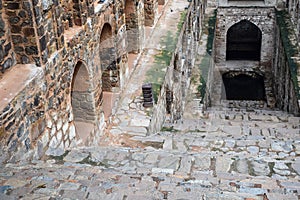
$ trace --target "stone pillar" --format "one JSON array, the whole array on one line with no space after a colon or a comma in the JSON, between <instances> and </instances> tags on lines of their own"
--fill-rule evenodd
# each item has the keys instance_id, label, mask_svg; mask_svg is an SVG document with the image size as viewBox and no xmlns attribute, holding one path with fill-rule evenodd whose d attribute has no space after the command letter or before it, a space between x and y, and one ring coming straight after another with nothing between
<instances>
[{"instance_id":1,"label":"stone pillar","mask_svg":"<svg viewBox=\"0 0 300 200\"><path fill-rule=\"evenodd\" d=\"M128 53L137 53L141 51L144 38L144 17L143 4L140 2L136 2L131 0L127 0L125 4L125 13L126 25L127 41L128 45L127 50Z\"/></svg>"},{"instance_id":2,"label":"stone pillar","mask_svg":"<svg viewBox=\"0 0 300 200\"><path fill-rule=\"evenodd\" d=\"M153 26L155 22L157 15L157 10L158 4L157 0L145 0L144 4L145 12L145 26Z\"/></svg>"}]
</instances>

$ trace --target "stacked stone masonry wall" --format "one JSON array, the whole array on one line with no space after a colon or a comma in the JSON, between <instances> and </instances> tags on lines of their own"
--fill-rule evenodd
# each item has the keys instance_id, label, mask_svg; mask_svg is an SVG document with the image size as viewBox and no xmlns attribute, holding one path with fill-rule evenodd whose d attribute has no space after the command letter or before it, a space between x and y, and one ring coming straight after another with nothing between
<instances>
[{"instance_id":1,"label":"stacked stone masonry wall","mask_svg":"<svg viewBox=\"0 0 300 200\"><path fill-rule=\"evenodd\" d=\"M4 20L6 14L3 8L3 3L4 2L0 1L0 37L1 41L0 50L0 79L5 71L6 71L16 64L16 58L14 53L13 50L12 38L10 36L9 38L10 32L8 28L8 24L6 23L5 22L5 18Z\"/></svg>"},{"instance_id":2,"label":"stacked stone masonry wall","mask_svg":"<svg viewBox=\"0 0 300 200\"><path fill-rule=\"evenodd\" d=\"M195 60L194 59L197 52L199 37L201 33L202 29L201 18L204 14L204 6L200 6L201 2L197 2L196 6L192 3L191 3L187 12L185 21L181 30L178 37L177 47L173 54L171 59L170 64L167 69L164 82L161 88L160 95L157 104L155 105L149 128L148 133L154 133L160 131L162 124L166 121L171 122L175 122L181 119L184 110L186 93L189 87L190 81L191 70ZM198 23L201 26L197 26Z\"/></svg>"},{"instance_id":3,"label":"stacked stone masonry wall","mask_svg":"<svg viewBox=\"0 0 300 200\"><path fill-rule=\"evenodd\" d=\"M158 5L158 1L156 0L146 0L144 1L145 13L144 11L145 15L145 25L148 26L153 26L155 23L157 19Z\"/></svg>"},{"instance_id":4,"label":"stacked stone masonry wall","mask_svg":"<svg viewBox=\"0 0 300 200\"><path fill-rule=\"evenodd\" d=\"M299 116L299 106L297 92L295 89L294 83L292 80L290 63L287 56L289 56L286 51L283 38L282 34L280 30L279 24L277 24L275 31L276 44L273 68L273 74L274 78L273 87L274 93L276 97L276 106L282 110ZM294 57L289 59L295 59ZM298 61L293 61L296 62Z\"/></svg>"},{"instance_id":5,"label":"stacked stone masonry wall","mask_svg":"<svg viewBox=\"0 0 300 200\"><path fill-rule=\"evenodd\" d=\"M267 103L269 107L274 107L274 96L272 92L272 63L274 44L274 35L275 17L274 8L266 7L253 8L249 7L218 7L215 35L214 49L214 55L215 65L213 70L214 74L212 80L214 80L214 85L217 86L210 89L211 99L211 105L220 105L222 99L224 99L224 89L222 79L222 74L232 71L253 71L263 75L265 84ZM242 20L246 20L257 26L262 31L262 39L260 61L258 62L253 61L251 64L246 64L241 61L235 61L233 65L228 61L226 61L226 38L228 29Z\"/></svg>"},{"instance_id":6,"label":"stacked stone masonry wall","mask_svg":"<svg viewBox=\"0 0 300 200\"><path fill-rule=\"evenodd\" d=\"M24 89L9 102L1 101L0 123L2 150L11 153L6 156L12 161L22 157L39 158L45 154L59 155L66 149L79 144L81 139L76 132L74 123L75 117L82 114L74 113L72 106L85 102L82 108L88 108L89 112L82 116L85 122L91 122L93 127L87 134L87 143L97 143L106 125L102 107L103 97L101 76L102 76L100 52L100 37L103 25L107 23L111 26L116 55L115 61L119 82L118 86L121 90L126 80L127 56L126 36L124 27L124 13L115 14L115 12L124 9L118 8L123 4L107 1L101 5L90 1L86 2L87 7L81 6L79 10L87 18L81 20L82 25L71 25L66 23L64 8L58 1L51 1L42 0L34 1L34 5L26 1L19 2L9 1L2 8L0 32L2 41L1 48L6 53L0 54L2 63L11 63L0 65L3 76L10 76L6 69L11 67L12 71L17 62L21 66L28 61L41 70L41 74L33 74L30 80L25 84ZM90 87L87 96L88 101L73 98L76 102L72 104L72 84L75 66L79 62L83 64L88 73ZM31 35L23 29L15 32L21 36L22 43L9 36L13 28L10 22L22 13L28 17ZM3 17L5 12L10 12L12 2L16 7L13 16ZM26 53L26 46L36 50L31 55ZM16 24L21 27L23 22L27 22L25 18ZM22 46L24 51L16 51L17 46ZM24 3L29 13L23 13ZM25 63L21 58L27 57ZM120 16L116 21L115 15ZM5 0L0 6L4 5Z\"/></svg>"}]
</instances>

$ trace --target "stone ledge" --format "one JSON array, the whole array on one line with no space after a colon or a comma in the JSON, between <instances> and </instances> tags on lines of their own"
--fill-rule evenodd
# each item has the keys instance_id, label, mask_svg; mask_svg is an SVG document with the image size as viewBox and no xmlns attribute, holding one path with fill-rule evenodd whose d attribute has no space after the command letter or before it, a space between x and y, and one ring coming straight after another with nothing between
<instances>
[{"instance_id":1,"label":"stone ledge","mask_svg":"<svg viewBox=\"0 0 300 200\"><path fill-rule=\"evenodd\" d=\"M266 7L275 6L276 4L277 3L272 1L254 0L250 0L238 1L230 0L232 1L226 0L219 0L219 7L230 7L234 6L249 7L254 7L252 6L261 7Z\"/></svg>"},{"instance_id":2,"label":"stone ledge","mask_svg":"<svg viewBox=\"0 0 300 200\"><path fill-rule=\"evenodd\" d=\"M39 77L43 76L43 70L35 65L33 64L17 64L14 68L5 74L5 75L0 81L0 110L3 110L19 93L25 89L28 84Z\"/></svg>"}]
</instances>

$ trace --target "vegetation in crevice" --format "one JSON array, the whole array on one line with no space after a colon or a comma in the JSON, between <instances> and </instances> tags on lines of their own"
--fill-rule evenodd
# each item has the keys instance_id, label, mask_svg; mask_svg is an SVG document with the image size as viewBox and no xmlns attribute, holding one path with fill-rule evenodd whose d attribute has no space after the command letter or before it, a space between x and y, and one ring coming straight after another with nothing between
<instances>
[{"instance_id":1,"label":"vegetation in crevice","mask_svg":"<svg viewBox=\"0 0 300 200\"><path fill-rule=\"evenodd\" d=\"M200 83L198 87L197 86L197 91L200 95L201 99L201 103L203 103L204 98L206 94L206 89L208 77L209 70L212 53L213 49L215 33L216 19L217 14L217 10L214 10L213 15L208 18L206 24L206 30L204 30L204 34L205 33L209 36L207 37L206 50L207 54L204 56L203 56L200 64L199 67L201 71L200 79L199 81Z\"/></svg>"},{"instance_id":2,"label":"vegetation in crevice","mask_svg":"<svg viewBox=\"0 0 300 200\"><path fill-rule=\"evenodd\" d=\"M159 53L155 55L154 65L152 66L150 70L147 71L146 76L147 76L146 81L150 83L152 83L152 89L154 101L156 103L158 99L158 97L160 93L161 86L164 80L165 73L166 69L166 67L170 65L170 63L174 49L176 48L176 37L169 30L167 36L161 39L160 43L162 47L163 47Z\"/></svg>"},{"instance_id":3,"label":"vegetation in crevice","mask_svg":"<svg viewBox=\"0 0 300 200\"><path fill-rule=\"evenodd\" d=\"M179 130L173 128L175 127L171 126L169 127L163 127L161 128L161 132L179 132Z\"/></svg>"},{"instance_id":4,"label":"vegetation in crevice","mask_svg":"<svg viewBox=\"0 0 300 200\"><path fill-rule=\"evenodd\" d=\"M68 150L64 152L65 153L59 156L55 156L51 155L49 157L50 159L54 159L57 165L58 164L63 164L64 163L63 159L65 158L63 157L66 157L70 151Z\"/></svg>"},{"instance_id":5,"label":"vegetation in crevice","mask_svg":"<svg viewBox=\"0 0 300 200\"><path fill-rule=\"evenodd\" d=\"M203 57L199 66L199 67L201 71L200 79L200 83L197 88L197 91L200 95L202 103L203 103L203 100L206 93L206 87L208 76L209 69L210 65L210 59L211 59L210 55L206 54L207 55Z\"/></svg>"},{"instance_id":6,"label":"vegetation in crevice","mask_svg":"<svg viewBox=\"0 0 300 200\"><path fill-rule=\"evenodd\" d=\"M216 22L217 10L214 10L214 14L208 19L208 34L206 50L209 55L213 54L212 53L214 40L215 34L215 28Z\"/></svg>"},{"instance_id":7,"label":"vegetation in crevice","mask_svg":"<svg viewBox=\"0 0 300 200\"><path fill-rule=\"evenodd\" d=\"M82 164L87 164L93 166L101 166L107 168L110 166L107 164L107 160L103 160L101 163L101 161L97 162L93 160L92 159L90 154L89 156L88 156L84 159L81 161L77 163Z\"/></svg>"},{"instance_id":8,"label":"vegetation in crevice","mask_svg":"<svg viewBox=\"0 0 300 200\"><path fill-rule=\"evenodd\" d=\"M179 35L179 33L180 33L184 23L186 19L187 13L187 11L185 11L181 13L180 20L177 26L177 35Z\"/></svg>"},{"instance_id":9,"label":"vegetation in crevice","mask_svg":"<svg viewBox=\"0 0 300 200\"><path fill-rule=\"evenodd\" d=\"M100 164L99 163L92 160L90 156L90 155L78 163L83 164L88 164L92 166L99 166Z\"/></svg>"},{"instance_id":10,"label":"vegetation in crevice","mask_svg":"<svg viewBox=\"0 0 300 200\"><path fill-rule=\"evenodd\" d=\"M273 162L269 162L268 165L270 172L267 176L272 177L273 174L275 174L274 169L275 163Z\"/></svg>"},{"instance_id":11,"label":"vegetation in crevice","mask_svg":"<svg viewBox=\"0 0 300 200\"><path fill-rule=\"evenodd\" d=\"M298 99L300 99L300 89L298 84L297 71L298 66L294 59L292 58L296 56L298 52L296 44L293 44L293 42L290 38L296 38L295 35L291 21L289 14L286 10L276 10L276 18L280 31L280 37L283 43L283 45L290 70L292 82L293 82L295 91L297 95Z\"/></svg>"}]
</instances>

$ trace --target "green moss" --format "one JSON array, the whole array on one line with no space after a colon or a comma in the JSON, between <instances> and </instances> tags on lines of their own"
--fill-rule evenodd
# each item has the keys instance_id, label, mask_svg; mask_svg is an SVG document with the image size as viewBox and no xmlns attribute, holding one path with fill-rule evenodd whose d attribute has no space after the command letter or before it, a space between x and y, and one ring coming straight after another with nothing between
<instances>
[{"instance_id":1,"label":"green moss","mask_svg":"<svg viewBox=\"0 0 300 200\"><path fill-rule=\"evenodd\" d=\"M286 10L281 10L283 11L276 10L276 15L277 23L279 26L281 39L283 43L283 45L287 59L290 70L292 82L293 82L295 91L297 95L298 99L300 99L300 89L298 83L297 72L297 68L298 68L297 64L293 58L298 52L297 51L297 46L292 43L291 39L294 34L293 28L289 14Z\"/></svg>"},{"instance_id":2,"label":"green moss","mask_svg":"<svg viewBox=\"0 0 300 200\"><path fill-rule=\"evenodd\" d=\"M187 11L185 9L185 11L181 13L180 20L180 21L177 26L177 34L179 34L182 28L187 15Z\"/></svg>"},{"instance_id":3,"label":"green moss","mask_svg":"<svg viewBox=\"0 0 300 200\"><path fill-rule=\"evenodd\" d=\"M180 131L176 129L175 130L173 126L169 127L162 127L161 130L163 132L178 132Z\"/></svg>"},{"instance_id":4,"label":"green moss","mask_svg":"<svg viewBox=\"0 0 300 200\"><path fill-rule=\"evenodd\" d=\"M178 23L177 27L177 31L174 35L171 31L168 31L165 37L161 38L160 43L162 47L161 51L156 55L155 56L154 64L151 68L151 69L146 72L146 82L148 83L152 83L152 89L154 101L156 104L160 93L161 87L162 83L163 84L166 71L166 69L170 64L173 54L176 48L176 46L178 39L179 33L180 33L187 15L187 11L185 11L181 13L180 21Z\"/></svg>"},{"instance_id":5,"label":"green moss","mask_svg":"<svg viewBox=\"0 0 300 200\"><path fill-rule=\"evenodd\" d=\"M201 70L200 83L198 87L197 88L198 93L199 93L202 100L203 101L204 97L206 93L206 85L208 77L209 68L210 64L209 64L211 57L210 59L210 55L207 54L207 55L202 58L201 63L199 66L200 70Z\"/></svg>"},{"instance_id":6,"label":"green moss","mask_svg":"<svg viewBox=\"0 0 300 200\"><path fill-rule=\"evenodd\" d=\"M65 162L63 160L65 156L67 156L70 151L68 150L66 151L65 152L65 153L59 156L50 156L49 155L50 159L54 159L55 160L57 164L62 164Z\"/></svg>"},{"instance_id":7,"label":"green moss","mask_svg":"<svg viewBox=\"0 0 300 200\"><path fill-rule=\"evenodd\" d=\"M250 160L247 160L248 167L248 171L250 176L256 176L253 166Z\"/></svg>"},{"instance_id":8,"label":"green moss","mask_svg":"<svg viewBox=\"0 0 300 200\"><path fill-rule=\"evenodd\" d=\"M275 173L274 170L275 163L273 162L269 162L268 165L270 172L267 176L272 177L273 174Z\"/></svg>"},{"instance_id":9,"label":"green moss","mask_svg":"<svg viewBox=\"0 0 300 200\"><path fill-rule=\"evenodd\" d=\"M210 55L212 54L214 38L215 36L215 28L216 22L217 10L215 10L214 13L214 15L209 18L208 23L208 32L207 45L206 49L208 54Z\"/></svg>"}]
</instances>

